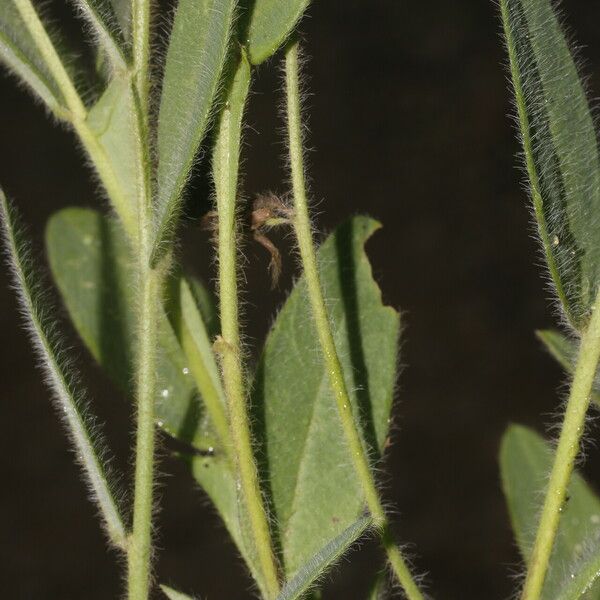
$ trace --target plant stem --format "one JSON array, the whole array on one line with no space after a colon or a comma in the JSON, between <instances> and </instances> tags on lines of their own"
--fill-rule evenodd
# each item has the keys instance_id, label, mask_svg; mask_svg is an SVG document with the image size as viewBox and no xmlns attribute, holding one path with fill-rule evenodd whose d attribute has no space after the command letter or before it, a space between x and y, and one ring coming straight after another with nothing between
<instances>
[{"instance_id":1,"label":"plant stem","mask_svg":"<svg viewBox=\"0 0 600 600\"><path fill-rule=\"evenodd\" d=\"M63 356L62 342L57 325L47 317L52 311L44 306L44 292L39 286L40 278L31 261L29 244L25 240L20 227L16 209L8 202L0 187L0 223L11 262L16 289L21 301L22 311L26 317L30 338L37 349L48 383L53 391L62 418L67 428L77 456L89 483L93 498L103 519L110 541L121 550L127 551L127 533L107 467L107 449L95 427L87 406L80 392L80 383Z\"/></svg>"},{"instance_id":2,"label":"plant stem","mask_svg":"<svg viewBox=\"0 0 600 600\"><path fill-rule=\"evenodd\" d=\"M344 433L353 463L364 493L367 505L376 523L382 530L382 542L393 570L409 600L423 600L422 595L412 577L402 554L392 539L387 518L383 509L366 452L352 411L352 406L344 378L343 371L336 348L321 286L310 220L304 174L298 50L298 41L290 44L286 50L285 71L287 102L287 120L291 173L294 201L294 214L293 223L315 323L332 390L334 394Z\"/></svg>"},{"instance_id":3,"label":"plant stem","mask_svg":"<svg viewBox=\"0 0 600 600\"><path fill-rule=\"evenodd\" d=\"M527 576L522 594L522 600L537 600L541 594L548 565L559 523L561 511L584 429L586 413L590 403L592 388L600 356L600 292L599 290L586 331L582 334L577 363L566 408L552 469L540 518L536 537L531 555Z\"/></svg>"},{"instance_id":4,"label":"plant stem","mask_svg":"<svg viewBox=\"0 0 600 600\"><path fill-rule=\"evenodd\" d=\"M218 231L219 293L222 339L217 342L217 348L220 355L225 394L227 399L231 437L243 502L242 506L248 514L249 527L263 579L263 592L267 598L274 599L279 591L276 560L273 550L269 526L258 479L258 475L253 452L247 408L247 400L241 354L237 276L237 264L238 260L236 211L237 203L237 186L242 116L249 85L250 73L246 58L242 57L221 116L214 152L213 167L217 201Z\"/></svg>"},{"instance_id":5,"label":"plant stem","mask_svg":"<svg viewBox=\"0 0 600 600\"><path fill-rule=\"evenodd\" d=\"M137 212L139 226L138 271L139 299L138 303L137 380L136 390L137 410L136 452L133 516L133 527L128 558L128 600L148 600L151 572L155 435L156 364L158 343L158 323L162 287L169 260L169 252L162 263L153 268L151 264L151 257L154 235L154 221L152 197L148 103L149 82L148 78L150 9L148 0L133 0L133 52L137 126L138 130L136 151L138 180L136 186L138 191Z\"/></svg>"},{"instance_id":6,"label":"plant stem","mask_svg":"<svg viewBox=\"0 0 600 600\"><path fill-rule=\"evenodd\" d=\"M155 437L155 415L154 406L156 386L155 365L156 361L158 301L162 279L161 271L149 268L149 261L151 236L147 235L142 246L145 252L140 252L140 304L138 332L137 417L135 479L135 492L133 510L133 529L130 540L128 559L128 600L146 600L148 597L150 577L152 517Z\"/></svg>"},{"instance_id":7,"label":"plant stem","mask_svg":"<svg viewBox=\"0 0 600 600\"><path fill-rule=\"evenodd\" d=\"M147 128L149 109L148 111L150 82L149 73L150 51L150 0L132 0L132 46L134 78L140 104L140 112L144 119L144 128Z\"/></svg>"}]
</instances>

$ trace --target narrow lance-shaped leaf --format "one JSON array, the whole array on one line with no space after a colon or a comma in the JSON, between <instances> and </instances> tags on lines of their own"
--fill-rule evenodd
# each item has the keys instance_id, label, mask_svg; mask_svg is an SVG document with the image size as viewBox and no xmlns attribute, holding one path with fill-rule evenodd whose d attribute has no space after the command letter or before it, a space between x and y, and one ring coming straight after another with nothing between
<instances>
[{"instance_id":1,"label":"narrow lance-shaped leaf","mask_svg":"<svg viewBox=\"0 0 600 600\"><path fill-rule=\"evenodd\" d=\"M550 446L536 433L524 427L512 425L503 436L500 457L502 483L517 543L524 559L528 562L533 544L540 510L548 475L552 466L553 454ZM555 600L571 567L584 556L586 546L600 535L600 500L591 490L580 475L573 473L567 492L568 499L563 508L558 532L556 538L542 595L543 600ZM588 599L597 598L600 588L596 583L593 587L593 595Z\"/></svg>"},{"instance_id":2,"label":"narrow lance-shaped leaf","mask_svg":"<svg viewBox=\"0 0 600 600\"><path fill-rule=\"evenodd\" d=\"M574 375L577 355L577 346L575 341L555 330L538 330L535 334L542 342L550 354L570 375ZM591 398L593 402L600 406L600 377L597 373L594 385L594 390L592 391Z\"/></svg>"},{"instance_id":3,"label":"narrow lance-shaped leaf","mask_svg":"<svg viewBox=\"0 0 600 600\"><path fill-rule=\"evenodd\" d=\"M194 296L188 282L182 278L180 282L180 292L181 314L176 331L182 348L186 355L190 371L202 396L203 402L209 413L222 447L225 451L229 450L230 441L229 426L226 411L226 405L216 360L209 335L199 310L197 301Z\"/></svg>"},{"instance_id":4,"label":"narrow lance-shaped leaf","mask_svg":"<svg viewBox=\"0 0 600 600\"><path fill-rule=\"evenodd\" d=\"M310 0L288 0L284 2L277 0L256 0L253 5L248 28L247 50L252 64L257 65L263 62L275 53L283 44L291 33L309 4Z\"/></svg>"},{"instance_id":5,"label":"narrow lance-shaped leaf","mask_svg":"<svg viewBox=\"0 0 600 600\"><path fill-rule=\"evenodd\" d=\"M108 58L113 71L126 71L128 67L125 48L125 41L118 20L110 0L73 0L80 13L89 25L94 35L97 39L98 46L103 50Z\"/></svg>"},{"instance_id":6,"label":"narrow lance-shaped leaf","mask_svg":"<svg viewBox=\"0 0 600 600\"><path fill-rule=\"evenodd\" d=\"M296 576L285 584L279 595L277 600L298 600L306 594L334 563L338 561L362 536L372 523L371 519L366 516L357 521L328 543L300 568Z\"/></svg>"},{"instance_id":7,"label":"narrow lance-shaped leaf","mask_svg":"<svg viewBox=\"0 0 600 600\"><path fill-rule=\"evenodd\" d=\"M365 507L365 500L349 454L328 381L326 369L319 348L315 346L316 333L308 299L305 279L301 277L281 310L267 339L255 379L252 394L255 430L262 447L264 481L269 484L286 577L293 577L299 568L327 542L338 535L360 517ZM320 270L338 350L355 414L359 415L366 445L374 460L383 452L388 433L390 414L396 381L400 320L397 311L382 303L381 292L373 279L369 262L364 250L364 243L380 225L367 217L355 217L337 228L318 250Z\"/></svg>"},{"instance_id":8,"label":"narrow lance-shaped leaf","mask_svg":"<svg viewBox=\"0 0 600 600\"><path fill-rule=\"evenodd\" d=\"M160 587L166 597L170 600L194 600L194 598L185 594L175 590L165 585L161 585Z\"/></svg>"},{"instance_id":9,"label":"narrow lance-shaped leaf","mask_svg":"<svg viewBox=\"0 0 600 600\"><path fill-rule=\"evenodd\" d=\"M235 6L235 0L180 0L175 16L166 59L158 121L158 158L156 218L156 234L152 261L156 262L167 248L179 215L183 190L207 127L225 62Z\"/></svg>"},{"instance_id":10,"label":"narrow lance-shaped leaf","mask_svg":"<svg viewBox=\"0 0 600 600\"><path fill-rule=\"evenodd\" d=\"M46 105L55 115L60 116L66 109L63 96L29 32L25 26L19 13L11 0L4 0L0 14L0 58L12 72L24 82Z\"/></svg>"},{"instance_id":11,"label":"narrow lance-shaped leaf","mask_svg":"<svg viewBox=\"0 0 600 600\"><path fill-rule=\"evenodd\" d=\"M40 285L40 276L33 269L29 247L20 228L15 210L0 190L1 221L4 239L15 284L20 300L22 313L32 341L54 397L57 409L68 431L78 459L87 478L92 495L102 517L110 540L118 547L125 549L126 533L115 493L115 486L111 482L107 471L108 453L83 397L81 385L65 355L63 345L57 333L57 327L50 317L50 311L44 307L44 292Z\"/></svg>"},{"instance_id":12,"label":"narrow lance-shaped leaf","mask_svg":"<svg viewBox=\"0 0 600 600\"><path fill-rule=\"evenodd\" d=\"M558 296L571 323L578 329L585 328L600 279L600 165L596 133L583 87L550 0L501 0L501 10L526 164L536 218L550 273L556 287Z\"/></svg>"}]
</instances>

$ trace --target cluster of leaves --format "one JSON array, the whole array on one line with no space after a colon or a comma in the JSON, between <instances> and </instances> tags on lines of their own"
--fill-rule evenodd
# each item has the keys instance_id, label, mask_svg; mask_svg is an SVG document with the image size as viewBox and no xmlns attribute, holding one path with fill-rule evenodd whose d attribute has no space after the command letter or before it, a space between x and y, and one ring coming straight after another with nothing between
<instances>
[{"instance_id":1,"label":"cluster of leaves","mask_svg":"<svg viewBox=\"0 0 600 600\"><path fill-rule=\"evenodd\" d=\"M228 197L234 201L219 207L221 221L235 230L239 136L252 71L286 43L309 0L260 0L239 4L232 0L178 0L157 90L156 119L140 108L148 82L132 66L140 25L129 0L73 0L95 43L95 67L82 73L64 50L59 32L49 32L30 0L6 0L0 13L0 58L57 119L74 128L97 171L115 213L107 216L93 209L67 208L52 216L46 229L46 247L52 274L74 326L91 354L127 397L135 398L133 386L142 332L137 286L141 261L148 273L172 260L185 187L203 141L215 145L213 167L218 204ZM348 420L340 422L330 368L317 341L325 339L314 320L315 295L324 289L334 348L339 356L351 415L358 416L358 447L368 449L370 466L381 458L387 439L395 384L400 325L398 312L383 304L363 246L379 225L367 217L356 217L339 226L317 250L318 276L300 276L271 328L249 387L253 439L278 562L286 582L277 597L286 600L304 597L328 568L375 524L364 512L369 499L348 445ZM564 318L576 338L585 338L595 321L600 273L600 162L596 132L581 81L550 0L501 0L500 4L533 208L548 268ZM157 426L180 442L192 476L210 498L264 597L270 595L241 494L230 407L217 355L224 345L216 302L200 281L173 267L164 282L157 313L156 390L152 399ZM557 533L542 574L544 600L592 599L600 595L600 501L578 475L570 476L583 425L575 420L565 457L554 456L550 445L532 431L513 425L504 436L501 453L502 479L518 544L526 564L535 563L540 493L550 469L562 468L569 486L556 490L565 500ZM0 193L3 231L26 323L112 542L128 553L130 524L108 468L108 459L78 379L65 355L13 206ZM548 330L539 336L568 373L577 374L583 353L571 337ZM580 384L580 408L570 412L583 418L590 398L600 403L600 384L593 384ZM151 188L151 222L144 230L142 205ZM190 597L162 585L165 596L179 600ZM595 372L600 341L592 339L593 365ZM384 585L377 579L370 597L380 597ZM149 230L151 234L147 256L142 250ZM406 568L397 553L397 573Z\"/></svg>"},{"instance_id":2,"label":"cluster of leaves","mask_svg":"<svg viewBox=\"0 0 600 600\"><path fill-rule=\"evenodd\" d=\"M52 216L46 229L46 247L52 275L77 332L92 355L127 396L133 398L140 325L135 283L140 239L138 203L151 158L140 161L140 141L151 124L140 122L139 97L130 63L135 30L128 0L76 0L75 4L97 44L96 72L80 75L61 50L60 32L48 32L28 0L8 0L0 13L0 58L55 116L77 131L107 192L114 214L109 216L92 209L69 207ZM326 569L374 525L365 514L365 497L349 456L317 340L304 278L300 278L280 311L266 341L251 386L250 400L254 437L279 560L286 583L279 598L288 600L304 596ZM230 110L232 73L244 73L249 80L252 67L266 61L287 40L309 1L258 0L249 8L230 0L179 0L167 45L155 131L156 160L152 260L154 266L172 252L186 182L198 156L198 150L223 106ZM157 386L154 402L157 425L189 449L183 454L193 477L212 501L262 592L264 584L255 552L246 535L246 516L240 505L224 389L213 344L221 329L213 295L197 280L174 267L168 276L158 317ZM354 413L361 416L361 440L375 462L382 456L388 432L395 383L400 322L398 312L383 304L363 246L379 225L367 217L354 217L336 229L317 251L321 278L330 306L330 317ZM89 410L79 399L80 382L73 384L71 365L61 361L57 325L47 318L35 273L12 206L3 197L4 229L26 315L77 449L97 500L110 505L114 497L105 471L105 454L98 453ZM126 550L129 526L120 502L102 509L111 541ZM80 87L83 80L95 80L99 93ZM185 598L181 593L162 587L168 598ZM246 95L238 106L240 120Z\"/></svg>"},{"instance_id":3,"label":"cluster of leaves","mask_svg":"<svg viewBox=\"0 0 600 600\"><path fill-rule=\"evenodd\" d=\"M585 351L579 349L579 338L587 334L598 304L597 296L600 280L600 164L597 135L583 85L557 16L556 9L549 0L501 0L500 5L514 91L524 162L538 231L552 284L568 335L555 331L540 331L537 335L570 376L575 376L578 360L585 360ZM600 553L600 501L579 475L573 474L568 489L550 490L547 494L559 492L565 503L558 508L560 522L549 559L540 597L549 600L593 599L599 597ZM536 539L544 497L539 493L548 487L548 473L556 471L558 461L550 444L532 431L520 426L511 426L504 436L500 458L503 484L516 539L525 563L531 568ZM582 420L590 399L597 405L599 398L591 377L582 401ZM572 441L573 454L578 449L583 422L575 429L577 438ZM566 415L575 402L572 391ZM573 457L567 463L572 470Z\"/></svg>"}]
</instances>

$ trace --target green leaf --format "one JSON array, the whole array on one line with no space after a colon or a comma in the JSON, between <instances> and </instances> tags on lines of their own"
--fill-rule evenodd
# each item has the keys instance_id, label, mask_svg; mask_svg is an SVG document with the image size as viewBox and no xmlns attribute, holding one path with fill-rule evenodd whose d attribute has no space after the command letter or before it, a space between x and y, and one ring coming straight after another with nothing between
<instances>
[{"instance_id":1,"label":"green leaf","mask_svg":"<svg viewBox=\"0 0 600 600\"><path fill-rule=\"evenodd\" d=\"M87 21L91 28L98 45L105 53L108 58L113 71L126 71L128 66L125 49L125 43L116 14L110 0L73 0L82 17Z\"/></svg>"},{"instance_id":2,"label":"green leaf","mask_svg":"<svg viewBox=\"0 0 600 600\"><path fill-rule=\"evenodd\" d=\"M557 330L537 330L536 335L542 342L551 355L568 373L573 374L577 352L576 344Z\"/></svg>"},{"instance_id":3,"label":"green leaf","mask_svg":"<svg viewBox=\"0 0 600 600\"><path fill-rule=\"evenodd\" d=\"M118 224L105 218L97 211L79 208L67 208L51 216L46 233L47 250L52 273L77 331L93 356L123 390L132 394L135 342L137 331L134 306L135 298L135 269L131 262L128 246ZM206 449L207 437L195 386L187 362L165 313L160 318L160 344L157 369L159 382L156 409L158 422L168 433L201 449Z\"/></svg>"},{"instance_id":4,"label":"green leaf","mask_svg":"<svg viewBox=\"0 0 600 600\"><path fill-rule=\"evenodd\" d=\"M551 355L570 375L574 374L577 355L577 347L575 341L567 337L560 332L555 330L538 330L535 335L540 339ZM597 373L591 398L593 402L600 406L600 378Z\"/></svg>"},{"instance_id":5,"label":"green leaf","mask_svg":"<svg viewBox=\"0 0 600 600\"><path fill-rule=\"evenodd\" d=\"M523 558L528 562L535 535L539 513L548 476L552 466L553 453L549 445L538 434L522 426L513 425L506 432L502 441L500 456L502 483L516 539ZM583 554L588 541L597 538L600 533L600 500L590 489L580 475L574 472L567 493L568 500L563 508L559 527L542 596L546 600L556 600L556 595L561 588L566 573L570 573L569 569ZM594 585L595 597L600 591L600 587Z\"/></svg>"},{"instance_id":6,"label":"green leaf","mask_svg":"<svg viewBox=\"0 0 600 600\"><path fill-rule=\"evenodd\" d=\"M154 249L153 262L157 261L168 246L180 212L181 196L208 124L226 58L235 5L235 0L180 0L175 17L166 60L158 120L158 169L157 230Z\"/></svg>"},{"instance_id":7,"label":"green leaf","mask_svg":"<svg viewBox=\"0 0 600 600\"><path fill-rule=\"evenodd\" d=\"M551 276L564 309L571 323L578 329L583 329L587 323L600 278L600 160L598 155L597 138L585 93L550 0L501 0L501 8L527 169L538 228Z\"/></svg>"},{"instance_id":8,"label":"green leaf","mask_svg":"<svg viewBox=\"0 0 600 600\"><path fill-rule=\"evenodd\" d=\"M161 589L165 595L169 600L194 600L193 597L187 595L177 591L165 585L160 585Z\"/></svg>"},{"instance_id":9,"label":"green leaf","mask_svg":"<svg viewBox=\"0 0 600 600\"><path fill-rule=\"evenodd\" d=\"M239 513L239 507L236 478L233 472L231 462L224 452L220 451L211 456L192 456L191 465L193 476L212 501L233 540L247 565L255 581L260 581L260 570L253 552L246 547L243 529L248 525L242 525L242 519L245 523L245 515Z\"/></svg>"},{"instance_id":10,"label":"green leaf","mask_svg":"<svg viewBox=\"0 0 600 600\"><path fill-rule=\"evenodd\" d=\"M92 354L121 388L131 393L136 327L133 307L135 269L131 262L127 244L119 226L91 209L69 208L56 213L49 222L46 237L51 269L75 327ZM214 366L207 355L207 333L199 316L193 309L193 302L197 297L202 299L198 309L202 314L212 315L212 327L215 327L214 306L208 294L197 281L176 278L170 283L167 303L169 318L162 316L158 365L160 389L156 408L160 425L173 436L192 444L202 452L182 456L190 463L193 475L211 499L253 573L257 572L249 555L243 546L237 504L236 485L226 447L214 431L216 427L210 417L201 414L192 370L198 367L187 359L207 359L205 370L218 395L222 394L218 380L214 378ZM197 344L196 353L185 357L174 332L180 335L183 327L190 339L184 344Z\"/></svg>"},{"instance_id":11,"label":"green leaf","mask_svg":"<svg viewBox=\"0 0 600 600\"><path fill-rule=\"evenodd\" d=\"M175 329L182 349L185 353L190 372L195 381L216 432L219 438L221 447L227 450L230 445L230 436L225 397L221 382L218 365L214 354L210 337L199 308L198 302L193 293L190 285L183 277L180 281L179 297L180 303L180 315L175 325Z\"/></svg>"},{"instance_id":12,"label":"green leaf","mask_svg":"<svg viewBox=\"0 0 600 600\"><path fill-rule=\"evenodd\" d=\"M277 600L298 600L323 576L326 571L350 549L372 524L372 519L364 517L357 521L328 543L300 568L296 576L285 584L279 595Z\"/></svg>"},{"instance_id":13,"label":"green leaf","mask_svg":"<svg viewBox=\"0 0 600 600\"><path fill-rule=\"evenodd\" d=\"M137 208L138 188L141 177L138 167L137 152L137 144L138 128L136 120L135 100L131 80L125 76L116 76L90 111L87 118L89 126L99 142L123 192L124 199L111 198L116 212L120 218L130 239L136 241L138 233Z\"/></svg>"},{"instance_id":14,"label":"green leaf","mask_svg":"<svg viewBox=\"0 0 600 600\"><path fill-rule=\"evenodd\" d=\"M364 498L348 453L332 394L318 345L304 278L300 278L280 313L267 339L253 387L254 418L258 435L264 446L260 454L264 457L264 480L270 487L286 575L290 577L329 540L338 535L361 515L364 508ZM390 414L395 387L400 321L397 311L382 304L381 293L373 278L363 245L380 224L366 217L357 217L339 226L318 251L322 280L329 306L337 348L342 361L355 412L361 415L365 440L375 461L382 453L388 432Z\"/></svg>"},{"instance_id":15,"label":"green leaf","mask_svg":"<svg viewBox=\"0 0 600 600\"><path fill-rule=\"evenodd\" d=\"M19 13L12 1L5 0L0 11L0 60L40 98L55 115L60 116L66 109L62 94L28 30L23 22Z\"/></svg>"},{"instance_id":16,"label":"green leaf","mask_svg":"<svg viewBox=\"0 0 600 600\"><path fill-rule=\"evenodd\" d=\"M127 534L119 506L116 488L106 467L109 461L109 454L105 443L91 414L82 389L82 385L65 352L64 344L56 324L51 317L54 311L45 305L46 292L42 286L40 276L34 268L29 244L18 222L16 211L0 189L0 222L15 286L20 301L21 311L40 365L46 376L45 380L52 392L57 410L68 432L77 457L88 482L91 495L99 510L109 537L114 544L122 549L126 548Z\"/></svg>"},{"instance_id":17,"label":"green leaf","mask_svg":"<svg viewBox=\"0 0 600 600\"><path fill-rule=\"evenodd\" d=\"M274 54L290 35L306 9L310 0L288 0L284 2L277 0L255 0L248 29L247 49L251 63L257 65L264 61Z\"/></svg>"},{"instance_id":18,"label":"green leaf","mask_svg":"<svg viewBox=\"0 0 600 600\"><path fill-rule=\"evenodd\" d=\"M584 549L582 556L578 558L565 575L561 586L557 594L553 600L577 600L584 597L589 597L589 592L600 575L600 543L598 539L594 539L590 545Z\"/></svg>"},{"instance_id":19,"label":"green leaf","mask_svg":"<svg viewBox=\"0 0 600 600\"><path fill-rule=\"evenodd\" d=\"M383 600L385 596L386 592L386 581L387 579L386 574L384 571L377 574L374 579L368 592L367 596L367 600Z\"/></svg>"}]
</instances>

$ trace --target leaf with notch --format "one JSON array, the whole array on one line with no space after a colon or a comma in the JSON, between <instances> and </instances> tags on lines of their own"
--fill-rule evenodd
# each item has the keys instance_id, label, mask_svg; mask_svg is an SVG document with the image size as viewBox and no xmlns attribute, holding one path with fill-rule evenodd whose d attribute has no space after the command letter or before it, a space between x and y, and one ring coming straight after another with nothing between
<instances>
[{"instance_id":1,"label":"leaf with notch","mask_svg":"<svg viewBox=\"0 0 600 600\"><path fill-rule=\"evenodd\" d=\"M235 0L180 0L175 16L166 61L158 119L158 171L157 175L158 193L156 208L156 235L153 253L153 263L157 262L167 248L180 212L181 196L208 124L226 59L235 5Z\"/></svg>"},{"instance_id":2,"label":"leaf with notch","mask_svg":"<svg viewBox=\"0 0 600 600\"><path fill-rule=\"evenodd\" d=\"M267 340L254 382L252 396L258 437L262 443L264 481L269 484L286 577L293 577L301 566L326 543L339 534L361 516L365 501L348 453L317 339L304 278L300 278L278 316ZM363 246L380 224L366 217L355 217L337 228L318 251L321 274L339 353L355 413L361 416L365 439L374 460L382 454L388 433L390 414L395 387L400 323L398 312L382 303L381 293L372 276L370 265Z\"/></svg>"},{"instance_id":3,"label":"leaf with notch","mask_svg":"<svg viewBox=\"0 0 600 600\"><path fill-rule=\"evenodd\" d=\"M509 510L514 533L523 558L527 563L534 542L539 513L543 499L542 492L547 484L547 478L552 466L553 452L543 438L528 428L512 424L503 437L500 454L500 462L503 488ZM597 538L600 533L600 500L591 490L579 474L573 473L567 492L568 501L564 505L542 597L546 600L554 600L573 564L581 558L589 541ZM600 588L594 584L594 594L589 598L597 598Z\"/></svg>"},{"instance_id":4,"label":"leaf with notch","mask_svg":"<svg viewBox=\"0 0 600 600\"><path fill-rule=\"evenodd\" d=\"M557 294L570 321L578 329L583 329L587 323L600 279L600 163L596 133L585 93L574 62L550 0L500 0L501 10L525 158L538 229Z\"/></svg>"},{"instance_id":5,"label":"leaf with notch","mask_svg":"<svg viewBox=\"0 0 600 600\"><path fill-rule=\"evenodd\" d=\"M310 0L289 0L285 2L278 0L256 0L252 9L248 30L247 48L251 64L257 65L265 61L281 47L294 29L308 6Z\"/></svg>"},{"instance_id":6,"label":"leaf with notch","mask_svg":"<svg viewBox=\"0 0 600 600\"><path fill-rule=\"evenodd\" d=\"M120 226L92 209L66 208L53 215L47 225L46 244L52 273L77 331L93 356L122 389L132 395L135 341L137 332L134 306L135 270L132 265L127 243ZM203 449L205 437L199 400L193 380L187 372L188 365L165 313L160 318L160 345L157 370L159 383L156 407L158 423L171 435Z\"/></svg>"},{"instance_id":7,"label":"leaf with notch","mask_svg":"<svg viewBox=\"0 0 600 600\"><path fill-rule=\"evenodd\" d=\"M328 543L300 568L296 576L285 584L276 600L298 600L304 596L327 571L330 567L349 551L352 546L361 538L372 524L372 518L364 517L357 521Z\"/></svg>"}]
</instances>

